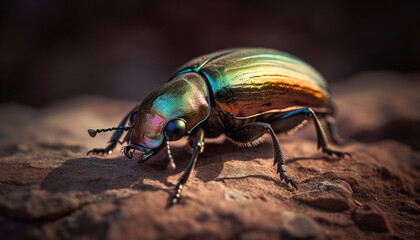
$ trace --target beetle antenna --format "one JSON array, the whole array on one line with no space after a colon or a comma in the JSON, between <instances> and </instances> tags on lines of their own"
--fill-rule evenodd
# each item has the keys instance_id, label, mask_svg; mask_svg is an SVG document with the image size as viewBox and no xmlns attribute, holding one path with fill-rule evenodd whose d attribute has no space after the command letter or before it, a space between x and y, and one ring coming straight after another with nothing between
<instances>
[{"instance_id":1,"label":"beetle antenna","mask_svg":"<svg viewBox=\"0 0 420 240\"><path fill-rule=\"evenodd\" d=\"M166 138L167 144L167 150L169 158L169 162L167 168L172 170L176 169L176 165L173 158L170 150L169 140L170 139Z\"/></svg>"},{"instance_id":2,"label":"beetle antenna","mask_svg":"<svg viewBox=\"0 0 420 240\"><path fill-rule=\"evenodd\" d=\"M89 129L88 132L91 137L94 138L96 135L98 133L110 131L121 130L127 131L134 128L134 125L130 125L132 126L125 126L113 127L105 129L99 129L93 130L95 129Z\"/></svg>"}]
</instances>

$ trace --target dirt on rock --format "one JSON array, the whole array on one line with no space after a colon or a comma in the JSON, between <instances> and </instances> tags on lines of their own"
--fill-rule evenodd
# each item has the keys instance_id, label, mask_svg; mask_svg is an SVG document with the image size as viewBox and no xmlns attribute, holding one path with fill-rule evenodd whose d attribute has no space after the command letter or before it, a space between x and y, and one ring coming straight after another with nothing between
<instances>
[{"instance_id":1,"label":"dirt on rock","mask_svg":"<svg viewBox=\"0 0 420 240\"><path fill-rule=\"evenodd\" d=\"M362 74L330 87L338 110L336 121L343 137L354 140L343 146L330 145L333 149L351 153L352 157L339 158L327 156L316 149L315 129L312 123L294 135L278 135L285 156L287 173L299 182L299 190L295 190L280 179L272 165L273 147L269 138L258 147L240 149L223 137L205 142L205 151L200 155L193 175L185 186L180 204L170 208L166 207L167 201L188 163L190 154L184 150L185 139L170 144L177 168L173 172L167 169L167 152L163 151L144 164L137 164L138 155L129 160L118 151L106 157L85 155L90 148L106 146L110 133L99 134L94 140L88 136L87 129L113 127L137 103L91 96L85 96L61 101L42 109L12 104L0 104L0 239L390 239L420 239L420 157L419 153L420 91L420 75L378 72Z\"/></svg>"}]
</instances>

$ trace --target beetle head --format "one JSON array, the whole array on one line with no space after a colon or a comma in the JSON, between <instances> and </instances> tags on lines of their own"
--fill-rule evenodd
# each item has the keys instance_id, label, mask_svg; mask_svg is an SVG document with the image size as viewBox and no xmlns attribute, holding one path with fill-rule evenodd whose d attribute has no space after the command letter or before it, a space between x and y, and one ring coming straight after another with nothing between
<instances>
[{"instance_id":1,"label":"beetle head","mask_svg":"<svg viewBox=\"0 0 420 240\"><path fill-rule=\"evenodd\" d=\"M177 140L186 134L190 133L196 126L208 118L210 111L210 104L207 87L204 79L198 73L184 73L171 80L147 96L142 102L137 112L134 122L134 128L131 133L130 140L130 146L147 152L153 149L157 149L162 147L165 140Z\"/></svg>"}]
</instances>

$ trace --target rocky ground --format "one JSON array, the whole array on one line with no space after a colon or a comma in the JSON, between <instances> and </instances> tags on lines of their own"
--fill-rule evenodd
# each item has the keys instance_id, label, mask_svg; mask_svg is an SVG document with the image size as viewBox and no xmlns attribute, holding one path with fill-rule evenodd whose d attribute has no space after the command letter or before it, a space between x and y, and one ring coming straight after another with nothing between
<instances>
[{"instance_id":1,"label":"rocky ground","mask_svg":"<svg viewBox=\"0 0 420 240\"><path fill-rule=\"evenodd\" d=\"M335 149L351 153L353 157L341 159L326 156L316 149L314 128L311 124L293 136L279 135L287 162L287 173L300 183L298 192L281 181L272 166L272 145L269 137L262 145L252 148L239 148L222 138L207 142L204 153L199 157L194 174L184 189L181 204L171 208L166 208L167 199L191 156L184 151L182 140L173 144L172 151L178 168L174 171L166 170L167 156L164 151L143 165L120 155L118 151L107 157L85 156L90 148L105 146L110 134L101 134L91 140L86 129L115 126L121 117L136 103L88 96L61 101L42 110L14 104L2 104L0 110L0 239L303 239L420 239L420 139L420 75L381 72L362 74L331 87L339 111L337 121L339 129L345 137L358 140L342 147L331 145Z\"/></svg>"}]
</instances>

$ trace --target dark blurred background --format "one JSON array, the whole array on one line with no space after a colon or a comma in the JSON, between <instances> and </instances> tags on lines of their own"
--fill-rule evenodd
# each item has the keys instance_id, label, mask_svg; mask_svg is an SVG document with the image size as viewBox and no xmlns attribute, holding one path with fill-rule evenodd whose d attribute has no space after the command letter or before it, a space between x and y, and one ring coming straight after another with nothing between
<instances>
[{"instance_id":1,"label":"dark blurred background","mask_svg":"<svg viewBox=\"0 0 420 240\"><path fill-rule=\"evenodd\" d=\"M300 57L318 69L329 82L340 81L361 71L386 70L407 72L420 70L420 17L417 1L382 1L365 3L361 1L274 1L267 0L251 1L158 1L103 1L9 0L0 4L0 75L1 81L0 102L16 102L34 106L43 106L57 100L83 94L95 94L138 101L155 88L165 82L175 69L191 58L219 49L235 47L266 47L278 49Z\"/></svg>"}]
</instances>

